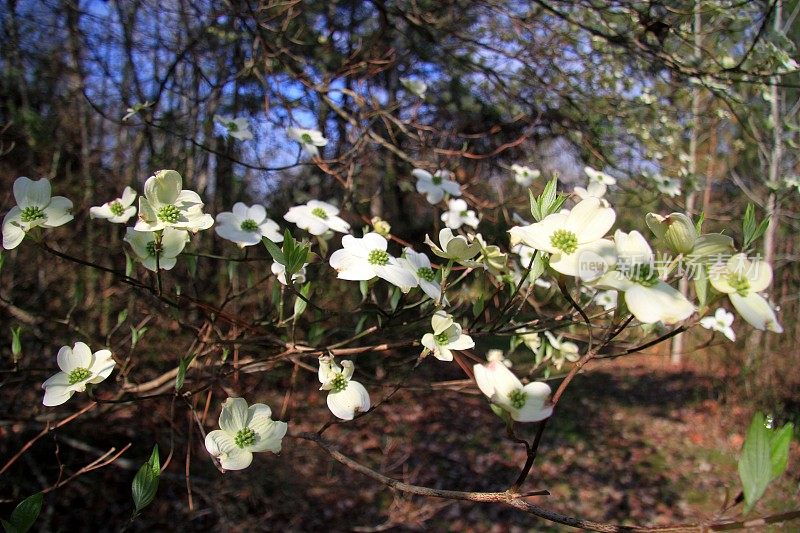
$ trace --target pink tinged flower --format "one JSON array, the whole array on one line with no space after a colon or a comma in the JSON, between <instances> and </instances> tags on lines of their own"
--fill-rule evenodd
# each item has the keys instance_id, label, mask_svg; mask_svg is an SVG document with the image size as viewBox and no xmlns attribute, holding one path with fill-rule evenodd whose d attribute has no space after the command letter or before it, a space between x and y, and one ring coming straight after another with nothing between
<instances>
[{"instance_id":1,"label":"pink tinged flower","mask_svg":"<svg viewBox=\"0 0 800 533\"><path fill-rule=\"evenodd\" d=\"M253 453L269 451L276 454L281 451L282 440L289 428L285 422L272 420L269 406L259 403L249 406L243 398L232 397L227 399L223 405L219 420L220 429L209 432L206 436L205 445L210 455L219 461L221 467L225 470L239 470L249 467L253 458Z\"/></svg>"},{"instance_id":2,"label":"pink tinged flower","mask_svg":"<svg viewBox=\"0 0 800 533\"><path fill-rule=\"evenodd\" d=\"M387 242L385 238L374 232L369 232L362 238L357 238L346 234L342 239L342 249L334 251L329 260L330 266L336 270L338 279L357 281L364 281L379 277L400 288L403 292L407 292L412 288L417 286L417 278L399 263L397 259L389 255L387 251Z\"/></svg>"},{"instance_id":3,"label":"pink tinged flower","mask_svg":"<svg viewBox=\"0 0 800 533\"><path fill-rule=\"evenodd\" d=\"M508 412L512 420L520 422L535 422L543 420L551 416L554 408L549 403L551 388L545 382L532 382L524 386L518 378L504 365L496 360L485 365L476 363L473 368L476 382L481 392L488 397L493 404Z\"/></svg>"},{"instance_id":4,"label":"pink tinged flower","mask_svg":"<svg viewBox=\"0 0 800 533\"><path fill-rule=\"evenodd\" d=\"M283 236L277 223L271 219L267 217L266 210L263 206L257 204L250 207L241 202L236 202L233 207L232 211L219 213L216 217L215 231L220 237L232 241L242 248L260 243L263 237L275 242L283 242Z\"/></svg>"},{"instance_id":5,"label":"pink tinged flower","mask_svg":"<svg viewBox=\"0 0 800 533\"><path fill-rule=\"evenodd\" d=\"M303 229L316 236L322 235L330 230L342 233L347 233L350 229L350 225L338 216L340 210L332 205L326 202L315 200L310 200L307 204L293 207L284 215L284 219L289 222L296 224L300 229Z\"/></svg>"},{"instance_id":6,"label":"pink tinged flower","mask_svg":"<svg viewBox=\"0 0 800 533\"><path fill-rule=\"evenodd\" d=\"M137 208L133 204L137 196L135 190L130 187L125 187L122 196L100 206L95 206L90 208L90 218L95 218L106 219L113 223L127 223L130 218L136 214Z\"/></svg>"},{"instance_id":7,"label":"pink tinged flower","mask_svg":"<svg viewBox=\"0 0 800 533\"><path fill-rule=\"evenodd\" d=\"M371 406L369 394L363 385L352 379L354 368L352 361L344 360L340 367L331 356L320 356L319 361L318 377L321 384L320 390L328 390L327 404L331 412L337 417L344 420L352 420L356 414L368 411Z\"/></svg>"},{"instance_id":8,"label":"pink tinged flower","mask_svg":"<svg viewBox=\"0 0 800 533\"><path fill-rule=\"evenodd\" d=\"M42 402L46 406L55 406L63 404L76 392L84 392L87 386L100 383L110 375L116 363L113 359L110 351L106 349L92 353L88 345L82 342L76 342L74 347L64 346L58 351L57 362L61 371L45 381L41 387L46 391Z\"/></svg>"},{"instance_id":9,"label":"pink tinged flower","mask_svg":"<svg viewBox=\"0 0 800 533\"><path fill-rule=\"evenodd\" d=\"M51 188L49 180L44 178L34 181L26 177L18 177L13 184L13 193L17 204L5 215L2 228L3 238L3 248L8 249L16 248L23 240L27 232L36 227L53 228L65 224L73 219L71 212L73 205L69 199L59 196L51 197Z\"/></svg>"}]
</instances>

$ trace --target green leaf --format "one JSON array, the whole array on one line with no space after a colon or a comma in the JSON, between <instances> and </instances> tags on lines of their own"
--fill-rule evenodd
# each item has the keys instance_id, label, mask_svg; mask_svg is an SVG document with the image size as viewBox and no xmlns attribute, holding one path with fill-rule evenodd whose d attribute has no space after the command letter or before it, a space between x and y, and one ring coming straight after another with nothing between
<instances>
[{"instance_id":1,"label":"green leaf","mask_svg":"<svg viewBox=\"0 0 800 533\"><path fill-rule=\"evenodd\" d=\"M698 219L695 224L695 228L697 236L701 235L702 230L702 226L704 222L705 218L705 213L701 212Z\"/></svg>"},{"instance_id":2,"label":"green leaf","mask_svg":"<svg viewBox=\"0 0 800 533\"><path fill-rule=\"evenodd\" d=\"M396 310L399 303L402 295L401 291L399 287L394 287L391 294L390 301L390 307L393 312Z\"/></svg>"},{"instance_id":3,"label":"green leaf","mask_svg":"<svg viewBox=\"0 0 800 533\"><path fill-rule=\"evenodd\" d=\"M197 256L191 255L183 255L186 264L187 270L192 278L196 277L197 267L198 261Z\"/></svg>"},{"instance_id":4,"label":"green leaf","mask_svg":"<svg viewBox=\"0 0 800 533\"><path fill-rule=\"evenodd\" d=\"M125 322L127 318L128 314L128 310L127 309L123 309L118 313L117 320L117 324L118 326Z\"/></svg>"},{"instance_id":5,"label":"green leaf","mask_svg":"<svg viewBox=\"0 0 800 533\"><path fill-rule=\"evenodd\" d=\"M141 466L132 483L132 495L135 506L135 512L137 513L151 503L155 497L158 486L160 474L160 460L158 452L158 446L155 445L150 458Z\"/></svg>"},{"instance_id":6,"label":"green leaf","mask_svg":"<svg viewBox=\"0 0 800 533\"><path fill-rule=\"evenodd\" d=\"M234 277L237 271L238 263L235 261L228 261L226 266L227 274L228 279L229 283L233 283Z\"/></svg>"},{"instance_id":7,"label":"green leaf","mask_svg":"<svg viewBox=\"0 0 800 533\"><path fill-rule=\"evenodd\" d=\"M264 237L262 241L266 248L269 253L276 262L282 265L286 266L286 259L282 250L275 243Z\"/></svg>"},{"instance_id":8,"label":"green leaf","mask_svg":"<svg viewBox=\"0 0 800 533\"><path fill-rule=\"evenodd\" d=\"M4 528L8 531L7 523L13 528L12 531L19 533L25 533L30 529L36 520L41 510L43 499L42 493L37 493L28 497L16 506L10 517L8 522L3 521Z\"/></svg>"},{"instance_id":9,"label":"green leaf","mask_svg":"<svg viewBox=\"0 0 800 533\"><path fill-rule=\"evenodd\" d=\"M15 363L19 360L22 348L20 339L21 327L17 326L11 328L12 340L11 346L12 358Z\"/></svg>"},{"instance_id":10,"label":"green leaf","mask_svg":"<svg viewBox=\"0 0 800 533\"><path fill-rule=\"evenodd\" d=\"M696 271L694 278L695 291L697 295L698 301L701 307L706 305L708 297L708 284L709 286L708 274L705 265L697 264Z\"/></svg>"},{"instance_id":11,"label":"green leaf","mask_svg":"<svg viewBox=\"0 0 800 533\"><path fill-rule=\"evenodd\" d=\"M359 282L359 287L362 298L362 301L366 300L367 296L369 293L369 282L365 280L363 280Z\"/></svg>"},{"instance_id":12,"label":"green leaf","mask_svg":"<svg viewBox=\"0 0 800 533\"><path fill-rule=\"evenodd\" d=\"M789 452L790 444L792 439L794 427L792 423L787 423L781 428L773 432L771 436L770 455L771 470L770 479L773 480L781 476L786 469L788 464Z\"/></svg>"},{"instance_id":13,"label":"green leaf","mask_svg":"<svg viewBox=\"0 0 800 533\"><path fill-rule=\"evenodd\" d=\"M294 305L293 318L296 320L304 312L307 307L307 302L298 295L295 300ZM300 287L299 293L303 295L307 300L310 293L311 286L311 282L309 282Z\"/></svg>"},{"instance_id":14,"label":"green leaf","mask_svg":"<svg viewBox=\"0 0 800 533\"><path fill-rule=\"evenodd\" d=\"M742 483L745 500L745 513L749 512L755 504L763 495L771 479L770 442L770 430L766 427L764 415L758 411L754 416L749 427L738 464L738 471Z\"/></svg>"},{"instance_id":15,"label":"green leaf","mask_svg":"<svg viewBox=\"0 0 800 533\"><path fill-rule=\"evenodd\" d=\"M537 198L532 194L534 193L529 189L529 197L531 214L536 221L541 221L542 217Z\"/></svg>"},{"instance_id":16,"label":"green leaf","mask_svg":"<svg viewBox=\"0 0 800 533\"><path fill-rule=\"evenodd\" d=\"M5 520L1 519L0 520L0 524L2 524L3 529L5 533L17 533L17 531L15 527L10 523Z\"/></svg>"},{"instance_id":17,"label":"green leaf","mask_svg":"<svg viewBox=\"0 0 800 533\"><path fill-rule=\"evenodd\" d=\"M473 317L477 318L483 311L485 303L484 300L484 296L481 292L473 303L472 307L472 311Z\"/></svg>"},{"instance_id":18,"label":"green leaf","mask_svg":"<svg viewBox=\"0 0 800 533\"><path fill-rule=\"evenodd\" d=\"M183 386L185 380L185 376L189 366L194 359L194 355L182 358L180 359L178 373L176 377L175 387L176 391L180 391Z\"/></svg>"}]
</instances>

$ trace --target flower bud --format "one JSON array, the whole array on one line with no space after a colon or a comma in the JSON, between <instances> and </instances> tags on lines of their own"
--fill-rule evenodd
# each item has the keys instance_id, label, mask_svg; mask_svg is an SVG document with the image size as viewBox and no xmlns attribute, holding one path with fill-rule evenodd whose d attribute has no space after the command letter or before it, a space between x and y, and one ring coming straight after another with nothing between
<instances>
[{"instance_id":1,"label":"flower bud","mask_svg":"<svg viewBox=\"0 0 800 533\"><path fill-rule=\"evenodd\" d=\"M388 238L390 234L391 228L390 224L386 221L376 216L371 219L371 223L375 232L384 237Z\"/></svg>"},{"instance_id":2,"label":"flower bud","mask_svg":"<svg viewBox=\"0 0 800 533\"><path fill-rule=\"evenodd\" d=\"M671 250L676 253L683 254L689 253L694 247L697 237L697 233L693 222L690 217L682 213L673 213L665 217L659 215L654 213L648 213L646 220L647 225L656 236L660 240Z\"/></svg>"}]
</instances>

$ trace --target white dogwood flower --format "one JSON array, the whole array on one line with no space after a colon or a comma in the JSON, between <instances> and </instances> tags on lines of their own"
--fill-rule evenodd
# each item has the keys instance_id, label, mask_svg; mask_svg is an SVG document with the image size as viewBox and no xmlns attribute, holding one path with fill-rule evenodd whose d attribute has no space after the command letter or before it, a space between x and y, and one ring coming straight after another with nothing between
<instances>
[{"instance_id":1,"label":"white dogwood flower","mask_svg":"<svg viewBox=\"0 0 800 533\"><path fill-rule=\"evenodd\" d=\"M602 207L599 199L591 197L578 203L570 211L566 210L549 215L539 222L526 226L515 226L510 231L512 245L520 242L535 249L550 253L549 265L555 270L563 274L583 277L587 275L580 262L590 256L598 256L606 261L613 262L614 243L603 238L613 225L616 217L614 209Z\"/></svg>"},{"instance_id":2,"label":"white dogwood flower","mask_svg":"<svg viewBox=\"0 0 800 533\"><path fill-rule=\"evenodd\" d=\"M271 266L272 273L275 274L279 282L284 285L287 285L286 274L286 266L279 263L275 262ZM306 266L309 264L305 262L298 272L292 275L292 283L304 283L306 280Z\"/></svg>"},{"instance_id":3,"label":"white dogwood flower","mask_svg":"<svg viewBox=\"0 0 800 533\"><path fill-rule=\"evenodd\" d=\"M430 261L426 254L417 252L406 246L401 257L397 261L415 277L420 288L431 298L435 301L438 301L441 295L441 287L436 281L435 274Z\"/></svg>"},{"instance_id":4,"label":"white dogwood flower","mask_svg":"<svg viewBox=\"0 0 800 533\"><path fill-rule=\"evenodd\" d=\"M448 210L441 215L441 219L448 228L457 229L466 224L476 229L479 223L479 219L476 215L474 210L469 210L466 202L462 199L452 199L448 201Z\"/></svg>"},{"instance_id":5,"label":"white dogwood flower","mask_svg":"<svg viewBox=\"0 0 800 533\"><path fill-rule=\"evenodd\" d=\"M183 250L189 238L188 232L169 227L163 230L160 236L155 232L149 231L139 231L129 227L123 240L130 245L138 261L142 263L145 268L154 272L158 268L164 270L171 270L177 262L177 257Z\"/></svg>"},{"instance_id":6,"label":"white dogwood flower","mask_svg":"<svg viewBox=\"0 0 800 533\"><path fill-rule=\"evenodd\" d=\"M430 352L438 359L444 361L452 361L453 357L452 350L464 350L473 348L475 344L472 338L468 335L464 334L461 325L455 322L451 315L442 310L438 310L432 317L431 322L433 332L423 335L421 342L425 349L422 354Z\"/></svg>"},{"instance_id":7,"label":"white dogwood flower","mask_svg":"<svg viewBox=\"0 0 800 533\"><path fill-rule=\"evenodd\" d=\"M465 265L475 267L481 264L474 261L469 261L481 251L481 247L479 242L468 242L467 238L461 235L455 236L450 228L443 228L439 233L439 243L438 247L427 234L424 242L431 247L434 254L441 258L453 260Z\"/></svg>"},{"instance_id":8,"label":"white dogwood flower","mask_svg":"<svg viewBox=\"0 0 800 533\"><path fill-rule=\"evenodd\" d=\"M400 81L404 88L416 96L420 98L424 98L427 88L426 83L420 80L417 80L406 77L401 77Z\"/></svg>"},{"instance_id":9,"label":"white dogwood flower","mask_svg":"<svg viewBox=\"0 0 800 533\"><path fill-rule=\"evenodd\" d=\"M133 204L137 196L136 192L133 188L126 186L121 197L105 203L101 206L94 206L90 208L90 218L97 218L106 219L114 223L127 223L130 218L136 214L137 209Z\"/></svg>"},{"instance_id":10,"label":"white dogwood flower","mask_svg":"<svg viewBox=\"0 0 800 533\"><path fill-rule=\"evenodd\" d=\"M292 207L288 211L284 216L285 220L295 224L301 229L306 230L313 235L319 236L330 230L342 233L347 233L351 226L339 216L339 209L332 205L326 202L315 200L310 200L306 204Z\"/></svg>"},{"instance_id":11,"label":"white dogwood flower","mask_svg":"<svg viewBox=\"0 0 800 533\"><path fill-rule=\"evenodd\" d=\"M551 388L545 382L532 382L523 386L520 380L504 365L496 360L485 365L476 363L473 368L476 382L480 390L489 398L492 403L508 413L512 420L520 422L535 422L543 420L551 416L554 408L549 404Z\"/></svg>"},{"instance_id":12,"label":"white dogwood flower","mask_svg":"<svg viewBox=\"0 0 800 533\"><path fill-rule=\"evenodd\" d=\"M584 200L591 197L600 199L603 207L609 207L608 201L603 198L607 191L607 187L603 182L590 181L586 188L578 186L573 188L573 193L582 200Z\"/></svg>"},{"instance_id":13,"label":"white dogwood flower","mask_svg":"<svg viewBox=\"0 0 800 533\"><path fill-rule=\"evenodd\" d=\"M327 146L328 140L317 130L291 127L287 129L287 135L292 139L300 143L302 150L313 157L319 157L319 147Z\"/></svg>"},{"instance_id":14,"label":"white dogwood flower","mask_svg":"<svg viewBox=\"0 0 800 533\"><path fill-rule=\"evenodd\" d=\"M82 342L76 342L73 348L64 345L57 354L57 363L61 371L45 381L42 386L45 391L43 402L44 406L55 406L63 404L76 392L84 392L88 385L98 384L107 378L111 373L116 363L113 359L110 350L105 349L92 353L88 345Z\"/></svg>"},{"instance_id":15,"label":"white dogwood flower","mask_svg":"<svg viewBox=\"0 0 800 533\"><path fill-rule=\"evenodd\" d=\"M512 164L511 169L514 173L514 180L520 185L524 187L530 186L533 181L538 178L541 174L540 170L528 168L530 167L517 164Z\"/></svg>"},{"instance_id":16,"label":"white dogwood flower","mask_svg":"<svg viewBox=\"0 0 800 533\"><path fill-rule=\"evenodd\" d=\"M239 470L249 467L253 458L253 453L269 451L276 454L281 451L282 441L288 429L287 423L271 419L272 412L269 406L259 403L248 406L246 399L230 396L223 404L219 420L220 429L209 432L205 439L205 446L209 454L218 460L224 470Z\"/></svg>"},{"instance_id":17,"label":"white dogwood flower","mask_svg":"<svg viewBox=\"0 0 800 533\"><path fill-rule=\"evenodd\" d=\"M397 259L388 254L387 249L388 243L385 238L374 232L366 233L363 238L357 238L351 235L345 235L342 239L342 248L333 252L328 263L338 272L337 277L340 279L356 281L371 280L377 276L400 288L405 293L417 285L417 278L400 264Z\"/></svg>"},{"instance_id":18,"label":"white dogwood flower","mask_svg":"<svg viewBox=\"0 0 800 533\"><path fill-rule=\"evenodd\" d=\"M613 310L617 307L618 299L618 291L614 290L607 290L603 291L600 291L594 296L593 301L607 311Z\"/></svg>"},{"instance_id":19,"label":"white dogwood flower","mask_svg":"<svg viewBox=\"0 0 800 533\"><path fill-rule=\"evenodd\" d=\"M182 189L182 178L179 173L174 170L159 170L145 182L144 195L139 197L139 219L134 227L138 231L158 231L170 227L195 232L210 228L215 220L208 214L203 213L204 205L199 195L193 191Z\"/></svg>"},{"instance_id":20,"label":"white dogwood flower","mask_svg":"<svg viewBox=\"0 0 800 533\"><path fill-rule=\"evenodd\" d=\"M718 308L713 316L709 316L703 317L700 321L701 326L707 329L720 332L731 341L735 341L735 333L732 327L731 327L734 320L734 315L723 308Z\"/></svg>"},{"instance_id":21,"label":"white dogwood flower","mask_svg":"<svg viewBox=\"0 0 800 533\"><path fill-rule=\"evenodd\" d=\"M214 121L220 124L225 130L227 136L232 137L238 140L249 140L253 139L253 135L249 128L250 128L248 120L243 117L234 118L234 117L227 115L214 115Z\"/></svg>"},{"instance_id":22,"label":"white dogwood flower","mask_svg":"<svg viewBox=\"0 0 800 533\"><path fill-rule=\"evenodd\" d=\"M318 378L322 385L319 390L328 390L327 404L331 412L337 417L344 420L352 420L357 413L367 412L371 406L370 398L368 392L362 384L352 379L354 368L352 361L344 360L338 366L331 356L319 356Z\"/></svg>"},{"instance_id":23,"label":"white dogwood flower","mask_svg":"<svg viewBox=\"0 0 800 533\"><path fill-rule=\"evenodd\" d=\"M518 328L515 332L525 345L531 352L536 353L540 349L542 342L541 338L538 332L529 331L524 327Z\"/></svg>"},{"instance_id":24,"label":"white dogwood flower","mask_svg":"<svg viewBox=\"0 0 800 533\"><path fill-rule=\"evenodd\" d=\"M235 243L241 248L260 243L263 237L275 242L283 242L283 236L277 223L267 217L266 209L262 206L257 204L250 207L241 202L236 202L233 207L232 212L221 212L216 217L215 231L221 237Z\"/></svg>"},{"instance_id":25,"label":"white dogwood flower","mask_svg":"<svg viewBox=\"0 0 800 533\"><path fill-rule=\"evenodd\" d=\"M548 331L543 332L547 338L550 349L550 359L557 370L561 369L565 361L574 362L578 361L580 357L579 349L578 345L570 341L564 341L561 335L556 336Z\"/></svg>"},{"instance_id":26,"label":"white dogwood flower","mask_svg":"<svg viewBox=\"0 0 800 533\"><path fill-rule=\"evenodd\" d=\"M26 177L18 177L13 184L13 194L17 204L4 217L2 230L3 236L3 248L8 249L16 248L23 240L27 232L36 227L51 228L61 226L74 218L71 212L73 204L69 199L61 196L51 197L51 188L49 180L44 178L34 181Z\"/></svg>"},{"instance_id":27,"label":"white dogwood flower","mask_svg":"<svg viewBox=\"0 0 800 533\"><path fill-rule=\"evenodd\" d=\"M417 179L416 188L419 193L425 194L428 202L432 205L438 204L444 197L445 193L451 196L461 196L461 189L458 183L450 179L453 175L450 171L443 169L437 170L432 174L424 169L414 169L411 174Z\"/></svg>"},{"instance_id":28,"label":"white dogwood flower","mask_svg":"<svg viewBox=\"0 0 800 533\"><path fill-rule=\"evenodd\" d=\"M589 166L585 166L584 171L589 178L590 182L595 182L600 183L606 185L612 185L616 184L616 179L608 174L597 170Z\"/></svg>"},{"instance_id":29,"label":"white dogwood flower","mask_svg":"<svg viewBox=\"0 0 800 533\"><path fill-rule=\"evenodd\" d=\"M727 294L734 307L743 318L756 329L782 333L783 329L778 322L774 311L766 299L758 293L767 289L772 282L772 269L768 263L761 261L751 261L742 253L731 256L726 262L715 263L709 271L709 280L714 288L721 293Z\"/></svg>"},{"instance_id":30,"label":"white dogwood flower","mask_svg":"<svg viewBox=\"0 0 800 533\"><path fill-rule=\"evenodd\" d=\"M608 271L596 281L595 285L601 288L623 291L626 305L633 315L642 323L653 323L661 321L666 324L673 324L686 319L695 311L694 306L678 291L660 279L654 265L654 256L649 245L642 235L636 231L628 233L617 230L614 236L615 245L618 258L613 270Z\"/></svg>"},{"instance_id":31,"label":"white dogwood flower","mask_svg":"<svg viewBox=\"0 0 800 533\"><path fill-rule=\"evenodd\" d=\"M511 368L513 365L512 361L505 357L505 355L503 351L499 349L491 349L487 351L486 359L489 363L497 361L496 362L500 363L509 368Z\"/></svg>"}]
</instances>

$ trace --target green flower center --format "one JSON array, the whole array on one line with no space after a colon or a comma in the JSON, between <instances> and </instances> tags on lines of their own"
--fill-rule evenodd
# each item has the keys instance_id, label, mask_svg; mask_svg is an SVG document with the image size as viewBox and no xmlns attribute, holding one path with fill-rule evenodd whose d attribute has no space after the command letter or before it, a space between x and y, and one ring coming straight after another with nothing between
<instances>
[{"instance_id":1,"label":"green flower center","mask_svg":"<svg viewBox=\"0 0 800 533\"><path fill-rule=\"evenodd\" d=\"M42 219L47 218L42 208L35 206L28 206L23 209L21 214L21 218L22 222L31 222L38 219Z\"/></svg>"},{"instance_id":2,"label":"green flower center","mask_svg":"<svg viewBox=\"0 0 800 533\"><path fill-rule=\"evenodd\" d=\"M172 224L176 223L179 219L180 213L179 209L175 205L170 204L162 206L157 214L158 219L164 222Z\"/></svg>"},{"instance_id":3,"label":"green flower center","mask_svg":"<svg viewBox=\"0 0 800 533\"><path fill-rule=\"evenodd\" d=\"M301 135L302 142L305 144L313 144L313 140L310 134L306 133L305 133Z\"/></svg>"},{"instance_id":4,"label":"green flower center","mask_svg":"<svg viewBox=\"0 0 800 533\"><path fill-rule=\"evenodd\" d=\"M389 261L389 257L388 253L382 250L376 250L371 250L368 256L368 262L373 265L382 266L386 265Z\"/></svg>"},{"instance_id":5,"label":"green flower center","mask_svg":"<svg viewBox=\"0 0 800 533\"><path fill-rule=\"evenodd\" d=\"M125 209L119 201L114 201L109 207L109 208L113 215L117 216L121 216L125 213Z\"/></svg>"},{"instance_id":6,"label":"green flower center","mask_svg":"<svg viewBox=\"0 0 800 533\"><path fill-rule=\"evenodd\" d=\"M259 230L259 226L253 219L247 219L242 222L240 227L242 231L251 232L255 232Z\"/></svg>"},{"instance_id":7,"label":"green flower center","mask_svg":"<svg viewBox=\"0 0 800 533\"><path fill-rule=\"evenodd\" d=\"M443 179L441 175L434 175L432 178L432 183L436 185L440 185L442 183Z\"/></svg>"},{"instance_id":8,"label":"green flower center","mask_svg":"<svg viewBox=\"0 0 800 533\"><path fill-rule=\"evenodd\" d=\"M146 244L146 248L149 255L154 257L158 255L162 251L162 247L154 241L151 241Z\"/></svg>"},{"instance_id":9,"label":"green flower center","mask_svg":"<svg viewBox=\"0 0 800 533\"><path fill-rule=\"evenodd\" d=\"M338 373L330 382L331 388L330 390L335 393L341 392L347 388L347 380L342 373Z\"/></svg>"},{"instance_id":10,"label":"green flower center","mask_svg":"<svg viewBox=\"0 0 800 533\"><path fill-rule=\"evenodd\" d=\"M728 276L728 282L736 291L740 296L744 297L748 294L750 287L750 283L748 279L744 276L740 274L733 273Z\"/></svg>"},{"instance_id":11,"label":"green flower center","mask_svg":"<svg viewBox=\"0 0 800 533\"><path fill-rule=\"evenodd\" d=\"M244 427L237 432L234 438L234 442L239 448L243 448L246 446L251 446L255 443L256 439L256 435L255 431L248 427Z\"/></svg>"},{"instance_id":12,"label":"green flower center","mask_svg":"<svg viewBox=\"0 0 800 533\"><path fill-rule=\"evenodd\" d=\"M73 385L80 382L85 380L91 377L91 373L87 368L79 367L74 369L70 372L68 376L69 384Z\"/></svg>"},{"instance_id":13,"label":"green flower center","mask_svg":"<svg viewBox=\"0 0 800 533\"><path fill-rule=\"evenodd\" d=\"M442 332L442 333L435 335L434 338L435 342L439 345L443 345L447 344L449 340L449 336L446 332Z\"/></svg>"},{"instance_id":14,"label":"green flower center","mask_svg":"<svg viewBox=\"0 0 800 533\"><path fill-rule=\"evenodd\" d=\"M553 247L567 254L571 254L575 252L578 246L578 240L576 234L570 231L561 229L555 231L551 236L550 240Z\"/></svg>"},{"instance_id":15,"label":"green flower center","mask_svg":"<svg viewBox=\"0 0 800 533\"><path fill-rule=\"evenodd\" d=\"M311 210L312 215L316 216L324 220L328 218L328 214L327 213L323 208L317 207Z\"/></svg>"},{"instance_id":16,"label":"green flower center","mask_svg":"<svg viewBox=\"0 0 800 533\"><path fill-rule=\"evenodd\" d=\"M417 276L422 279L426 281L431 282L435 279L435 273L431 268L423 267L417 270Z\"/></svg>"},{"instance_id":17,"label":"green flower center","mask_svg":"<svg viewBox=\"0 0 800 533\"><path fill-rule=\"evenodd\" d=\"M634 265L631 271L630 280L646 287L651 287L657 284L658 280L657 274L649 264L640 264L638 265Z\"/></svg>"},{"instance_id":18,"label":"green flower center","mask_svg":"<svg viewBox=\"0 0 800 533\"><path fill-rule=\"evenodd\" d=\"M229 131L234 132L238 131L238 127L236 123L234 122L228 122L226 126L229 130Z\"/></svg>"},{"instance_id":19,"label":"green flower center","mask_svg":"<svg viewBox=\"0 0 800 533\"><path fill-rule=\"evenodd\" d=\"M468 212L469 211L465 210L459 213L461 217L466 217L468 216Z\"/></svg>"},{"instance_id":20,"label":"green flower center","mask_svg":"<svg viewBox=\"0 0 800 533\"><path fill-rule=\"evenodd\" d=\"M521 389L517 389L509 392L509 399L511 404L515 409L519 409L523 408L525 404L527 399L527 395L525 391Z\"/></svg>"}]
</instances>

